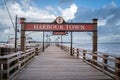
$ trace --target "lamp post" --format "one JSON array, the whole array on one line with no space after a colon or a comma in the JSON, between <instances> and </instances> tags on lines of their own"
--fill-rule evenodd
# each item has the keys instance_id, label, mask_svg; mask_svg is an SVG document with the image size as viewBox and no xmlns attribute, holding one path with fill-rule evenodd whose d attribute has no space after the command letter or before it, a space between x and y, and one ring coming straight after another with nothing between
<instances>
[{"instance_id":1,"label":"lamp post","mask_svg":"<svg viewBox=\"0 0 120 80\"><path fill-rule=\"evenodd\" d=\"M62 34L61 36L61 50L62 48Z\"/></svg>"},{"instance_id":2,"label":"lamp post","mask_svg":"<svg viewBox=\"0 0 120 80\"><path fill-rule=\"evenodd\" d=\"M50 45L51 39L50 37L54 35L46 35L49 45Z\"/></svg>"},{"instance_id":3,"label":"lamp post","mask_svg":"<svg viewBox=\"0 0 120 80\"><path fill-rule=\"evenodd\" d=\"M71 42L70 47L70 53L71 57L73 54L72 53L72 49L73 37L72 30L71 33L71 37L70 35L71 39L70 44ZM71 22L69 23L72 23L72 20L67 20Z\"/></svg>"},{"instance_id":4,"label":"lamp post","mask_svg":"<svg viewBox=\"0 0 120 80\"><path fill-rule=\"evenodd\" d=\"M72 30L71 32L71 44L70 51L71 57L73 55L72 52L72 37L73 39L72 34Z\"/></svg>"},{"instance_id":5,"label":"lamp post","mask_svg":"<svg viewBox=\"0 0 120 80\"><path fill-rule=\"evenodd\" d=\"M48 44L48 35L46 35L46 44Z\"/></svg>"},{"instance_id":6,"label":"lamp post","mask_svg":"<svg viewBox=\"0 0 120 80\"><path fill-rule=\"evenodd\" d=\"M50 47L50 43L51 39L49 34L48 39L49 45Z\"/></svg>"},{"instance_id":7,"label":"lamp post","mask_svg":"<svg viewBox=\"0 0 120 80\"><path fill-rule=\"evenodd\" d=\"M73 39L73 35L71 30L71 40L70 51L70 55L72 56L73 55L72 50ZM68 20L71 22L72 24L72 20Z\"/></svg>"},{"instance_id":8,"label":"lamp post","mask_svg":"<svg viewBox=\"0 0 120 80\"><path fill-rule=\"evenodd\" d=\"M43 32L43 53L44 51L44 30Z\"/></svg>"},{"instance_id":9,"label":"lamp post","mask_svg":"<svg viewBox=\"0 0 120 80\"><path fill-rule=\"evenodd\" d=\"M59 41L59 37L57 37L56 40L56 45L58 45Z\"/></svg>"}]
</instances>

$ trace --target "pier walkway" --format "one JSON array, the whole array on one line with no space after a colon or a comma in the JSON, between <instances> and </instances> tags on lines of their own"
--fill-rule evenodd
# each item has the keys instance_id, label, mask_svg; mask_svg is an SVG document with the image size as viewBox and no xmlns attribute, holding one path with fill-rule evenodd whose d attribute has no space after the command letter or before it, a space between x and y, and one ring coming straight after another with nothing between
<instances>
[{"instance_id":1,"label":"pier walkway","mask_svg":"<svg viewBox=\"0 0 120 80\"><path fill-rule=\"evenodd\" d=\"M46 52L42 52L37 56L35 58L27 67L16 76L15 80L112 80L112 78L108 76L96 69L84 62L80 59L78 57L72 56L71 56L67 53L59 48L60 47L54 46L50 46L44 51Z\"/></svg>"}]
</instances>

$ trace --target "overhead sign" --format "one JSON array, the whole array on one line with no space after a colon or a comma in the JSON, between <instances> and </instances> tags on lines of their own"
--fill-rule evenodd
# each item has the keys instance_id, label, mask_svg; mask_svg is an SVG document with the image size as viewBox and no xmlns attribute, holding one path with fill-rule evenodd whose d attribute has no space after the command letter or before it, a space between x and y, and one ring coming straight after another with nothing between
<instances>
[{"instance_id":1,"label":"overhead sign","mask_svg":"<svg viewBox=\"0 0 120 80\"><path fill-rule=\"evenodd\" d=\"M64 31L53 31L53 35L66 35L66 32Z\"/></svg>"},{"instance_id":2,"label":"overhead sign","mask_svg":"<svg viewBox=\"0 0 120 80\"><path fill-rule=\"evenodd\" d=\"M94 23L66 23L62 17L57 17L55 21L52 23L35 23L25 22L25 30L28 31L92 31L96 30L96 24Z\"/></svg>"},{"instance_id":3,"label":"overhead sign","mask_svg":"<svg viewBox=\"0 0 120 80\"><path fill-rule=\"evenodd\" d=\"M92 31L96 30L95 25L96 24L90 23L75 23L71 24L73 23L60 24L57 24L53 23L55 24L51 23L53 24L49 23L25 23L25 30L28 31Z\"/></svg>"}]
</instances>

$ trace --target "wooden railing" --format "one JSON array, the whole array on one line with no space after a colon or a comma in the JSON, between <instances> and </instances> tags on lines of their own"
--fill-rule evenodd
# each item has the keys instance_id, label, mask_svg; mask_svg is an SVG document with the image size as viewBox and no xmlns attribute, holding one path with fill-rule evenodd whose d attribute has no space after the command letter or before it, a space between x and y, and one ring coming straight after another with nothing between
<instances>
[{"instance_id":1,"label":"wooden railing","mask_svg":"<svg viewBox=\"0 0 120 80\"><path fill-rule=\"evenodd\" d=\"M6 55L10 54L14 52L14 48L4 47L0 47L0 56L5 55Z\"/></svg>"},{"instance_id":2,"label":"wooden railing","mask_svg":"<svg viewBox=\"0 0 120 80\"><path fill-rule=\"evenodd\" d=\"M92 51L83 49L73 48L72 47L73 56L76 56L83 60L85 62L89 64L95 68L110 76L116 80L120 80L120 56L116 55L109 54L100 52L95 52L93 55ZM66 46L62 46L62 47L62 49L68 53L70 53L70 47ZM97 60L94 59L93 56L96 56L97 58ZM61 47L60 45L56 45L59 47ZM97 64L94 64L95 61Z\"/></svg>"},{"instance_id":3,"label":"wooden railing","mask_svg":"<svg viewBox=\"0 0 120 80\"><path fill-rule=\"evenodd\" d=\"M19 51L19 52L7 55L1 56L0 57L0 80L10 80L14 79L14 78L17 74L17 73L23 69L25 67L33 60L35 56L39 54L42 50L42 47L37 47L35 48L29 49L24 52ZM47 45L46 45L45 48L49 46Z\"/></svg>"}]
</instances>

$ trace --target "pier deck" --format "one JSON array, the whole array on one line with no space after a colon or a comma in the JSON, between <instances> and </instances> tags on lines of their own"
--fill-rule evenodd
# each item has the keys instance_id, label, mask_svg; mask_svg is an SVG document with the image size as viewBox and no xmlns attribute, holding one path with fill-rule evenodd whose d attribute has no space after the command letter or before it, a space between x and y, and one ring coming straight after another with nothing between
<instances>
[{"instance_id":1,"label":"pier deck","mask_svg":"<svg viewBox=\"0 0 120 80\"><path fill-rule=\"evenodd\" d=\"M45 51L45 52L40 53L39 56L36 57L24 70L20 72L20 74L16 76L15 80L112 80L111 77L108 76L94 68L84 62L80 59L76 58L78 57L71 56L67 53L62 50L58 47L54 46L52 46L48 47Z\"/></svg>"}]
</instances>

